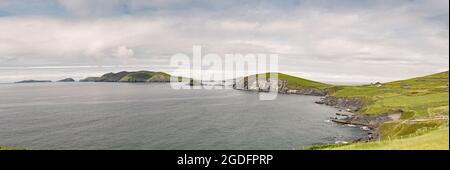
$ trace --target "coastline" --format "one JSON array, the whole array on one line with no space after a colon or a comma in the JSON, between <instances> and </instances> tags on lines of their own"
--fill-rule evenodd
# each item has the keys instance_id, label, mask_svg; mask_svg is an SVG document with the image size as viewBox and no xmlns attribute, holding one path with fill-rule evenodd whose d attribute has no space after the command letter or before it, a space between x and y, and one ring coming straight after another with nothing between
<instances>
[{"instance_id":1,"label":"coastline","mask_svg":"<svg viewBox=\"0 0 450 170\"><path fill-rule=\"evenodd\" d=\"M333 144L326 144L329 145L338 145L355 143L360 142L367 142L376 141L381 139L381 134L379 129L379 125L384 122L390 121L394 121L394 119L386 118L387 115L372 117L367 117L362 115L358 115L357 111L361 110L363 106L364 108L363 102L357 99L347 100L343 100L347 103L357 103L355 104L348 104L340 105L341 102L331 102L327 103L323 102L325 98L334 98L336 101L341 99L330 96L327 92L323 95L313 95L309 93L305 94L299 93L289 93L289 90L279 91L278 94L289 95L294 95L311 96L320 97L319 101L316 101L315 104L320 105L324 105L338 109L336 113L331 113L332 117L323 121L327 121L342 125L346 125L350 127L360 128L362 130L367 132L365 136L355 136L349 141L337 141ZM265 93L267 92L255 89L240 89L232 88L235 90L246 91L260 93ZM353 107L355 109L349 109ZM337 103L333 105L332 103ZM310 147L315 147L314 145Z\"/></svg>"},{"instance_id":2,"label":"coastline","mask_svg":"<svg viewBox=\"0 0 450 170\"><path fill-rule=\"evenodd\" d=\"M89 83L85 85L81 83L70 84L64 83L60 85L54 84L38 85L42 87L29 86L41 91L52 91L52 95L47 97L54 100L46 100L42 108L52 108L50 112L42 115L50 116L67 108L81 108L70 111L72 120L66 122L81 122L80 126L66 127L61 127L61 131L75 132L87 126L102 129L101 122L111 122L110 118L116 115L124 118L120 120L142 120L143 116L148 118L142 122L153 122L154 123L132 123L132 128L141 125L151 131L138 131L134 132L130 130L128 134L111 134L109 129L105 131L92 129L96 133L85 133L93 136L112 135L112 139L120 139L123 135L134 136L138 133L145 133L146 139L156 139L159 134L175 134L173 132L162 129L154 122L159 122L175 127L192 127L182 129L192 135L201 134L196 127L203 129L213 129L224 128L221 133L208 133L212 131L205 131L204 137L209 137L217 136L211 141L220 140L224 136L230 135L234 137L233 141L246 141L246 145L230 147L236 143L226 143L216 146L220 149L246 148L251 149L273 149L290 150L294 148L307 147L317 144L326 144L338 141L349 141L355 136L361 136L364 132L359 129L324 122L335 109L314 104L318 97L312 96L279 95L277 100L268 102L259 102L257 93L231 90L187 90L180 92L173 90L166 84L161 85L125 83ZM14 138L0 144L5 147L11 147L39 149L77 149L72 146L80 148L96 149L85 141L71 141L66 144L57 144L61 140L67 140L67 138L58 138L59 134L47 142L55 143L53 147L40 140L48 137L44 134L40 139L30 145L19 136L14 136ZM164 120L166 114L157 114L171 106L164 103L197 103L204 100L204 106L211 106L207 109L202 111L203 107L187 104L174 109L192 110L192 114L183 114L185 111L172 114L176 120L167 122L156 120ZM178 145L168 144L148 144L142 145L142 147L149 148L155 147L169 149ZM190 139L181 135L175 135L182 140L191 141L184 144L189 149L194 149L196 139ZM194 118L198 116L203 116L184 126L179 126L177 122L189 118ZM206 120L220 120L224 120L212 124L202 122ZM135 146L123 144L121 149L129 149ZM204 148L214 149L213 145L206 142ZM111 96L97 101L94 96L104 96ZM239 106L231 108L221 101L230 101L231 106ZM151 97L167 96L167 99L151 99ZM100 91L101 93L89 95L90 90ZM30 99L16 106L27 106ZM166 139L161 137L156 140L173 140L172 136ZM68 94L61 101L57 96ZM81 100L69 96L82 96ZM147 109L158 105L160 109ZM78 93L76 89L83 89L83 93ZM47 125L37 123L38 128ZM56 117L65 119L63 115L56 115ZM24 111L31 116L33 111ZM252 105L257 111L250 111ZM86 117L84 113L95 113L99 114L90 114ZM106 111L102 108L115 108ZM20 88L25 90L28 86L23 86ZM228 107L228 111L219 111ZM78 117L88 121L79 121ZM16 132L7 132L12 136ZM100 140L95 137L88 140ZM97 108L94 110L90 110L84 108ZM116 108L131 109L127 111ZM198 96L186 95L188 94L197 94ZM119 123L115 121L107 125ZM248 129L246 133L240 129ZM162 133L154 133L153 129ZM111 89L112 93L105 93ZM60 90L64 93L55 93ZM135 140L144 140L142 137ZM94 105L89 101L95 101ZM109 144L115 144L114 140ZM143 108L137 110L132 108ZM97 121L92 123L91 119ZM165 93L158 93L165 90ZM114 124L115 127L122 127ZM314 133L309 132L314 129Z\"/></svg>"},{"instance_id":3,"label":"coastline","mask_svg":"<svg viewBox=\"0 0 450 170\"><path fill-rule=\"evenodd\" d=\"M371 142L406 136L424 128L431 128L444 125L446 124L438 121L448 120L448 116L445 116L445 107L439 107L443 104L438 103L429 107L428 110L413 110L396 105L390 101L392 106L388 108L377 106L371 95L380 96L382 101L387 89L396 89L400 100L394 100L394 102L403 102L404 97L409 99L427 97L448 97L448 83L445 87L445 79L448 82L448 72L443 72L432 75L382 84L374 84L359 86L336 86L324 84L314 84L317 86L301 85L305 79L286 80L286 74L278 85L278 94L289 95L299 95L320 97L321 98L313 103L335 108L339 111L334 112L330 118L323 121L331 122L346 126L359 128L367 132L367 135L362 137L358 136L348 141L336 141L335 145ZM231 89L236 90L263 93L268 92L267 85L257 81L257 77L254 79L245 78L240 82L243 88L237 88L236 79ZM166 81L147 81L150 79L145 79L145 81L117 81L118 77L113 77L113 81L81 81L78 82L95 82L128 83L133 84L138 83L142 84L159 83L169 83ZM426 82L422 80L432 83L437 82L431 86L427 86L427 91L419 91L411 87L423 85L416 82ZM116 74L111 73L101 77L105 78L110 78ZM190 86L208 86L208 84L195 84L191 83ZM445 103L445 98L438 98L437 102L444 101ZM426 98L421 101L414 102L427 102ZM406 103L413 106L418 103ZM5 84L18 84L16 83L2 83ZM423 115L424 112L432 115ZM228 86L223 82L222 86ZM365 94L368 92L373 92L370 94ZM369 110L374 108L375 104L375 110ZM122 76L119 77L122 80Z\"/></svg>"},{"instance_id":4,"label":"coastline","mask_svg":"<svg viewBox=\"0 0 450 170\"><path fill-rule=\"evenodd\" d=\"M332 122L345 125L349 125L353 126L358 127L367 131L366 137L359 138L355 140L351 141L351 143L362 142L366 142L377 141L381 139L381 133L379 127L382 123L392 121L396 121L402 115L393 117L392 114L388 113L378 116L373 116L373 117L362 115L358 113L361 110L366 106L362 100L356 99L349 99L339 98L332 96L328 95L324 97L314 103L331 107L339 109L339 112L335 113L335 117L329 117ZM397 113L394 114L397 115Z\"/></svg>"}]
</instances>

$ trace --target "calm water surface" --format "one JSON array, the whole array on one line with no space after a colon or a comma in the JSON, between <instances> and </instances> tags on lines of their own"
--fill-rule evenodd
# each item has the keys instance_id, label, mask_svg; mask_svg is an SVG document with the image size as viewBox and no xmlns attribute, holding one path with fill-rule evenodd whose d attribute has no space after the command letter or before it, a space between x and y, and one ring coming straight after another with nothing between
<instances>
[{"instance_id":1,"label":"calm water surface","mask_svg":"<svg viewBox=\"0 0 450 170\"><path fill-rule=\"evenodd\" d=\"M37 83L35 84L0 84L0 146L29 148L34 149L280 149L284 150L299 149L316 144L333 143L338 140L347 140L365 134L360 129L337 125L324 121L336 111L334 108L313 104L319 98L308 96L286 95L278 95L277 99L272 101L259 101L257 93L232 90L172 90L169 84L137 84L115 83Z\"/></svg>"}]
</instances>

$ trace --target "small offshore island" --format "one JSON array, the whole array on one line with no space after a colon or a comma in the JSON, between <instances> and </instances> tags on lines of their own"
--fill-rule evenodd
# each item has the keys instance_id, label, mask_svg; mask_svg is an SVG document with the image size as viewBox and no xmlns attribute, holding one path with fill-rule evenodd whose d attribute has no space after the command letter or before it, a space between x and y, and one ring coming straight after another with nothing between
<instances>
[{"instance_id":1,"label":"small offshore island","mask_svg":"<svg viewBox=\"0 0 450 170\"><path fill-rule=\"evenodd\" d=\"M22 80L24 81L13 82L17 84L24 83L50 83L53 81L49 80ZM58 82L74 82L76 81L72 78L66 78L61 80L55 81Z\"/></svg>"},{"instance_id":2,"label":"small offshore island","mask_svg":"<svg viewBox=\"0 0 450 170\"><path fill-rule=\"evenodd\" d=\"M50 83L53 81L47 80L25 80L16 82L14 82L18 84L23 83Z\"/></svg>"},{"instance_id":3,"label":"small offshore island","mask_svg":"<svg viewBox=\"0 0 450 170\"><path fill-rule=\"evenodd\" d=\"M56 82L74 82L76 81L72 78L67 78L63 79Z\"/></svg>"}]
</instances>

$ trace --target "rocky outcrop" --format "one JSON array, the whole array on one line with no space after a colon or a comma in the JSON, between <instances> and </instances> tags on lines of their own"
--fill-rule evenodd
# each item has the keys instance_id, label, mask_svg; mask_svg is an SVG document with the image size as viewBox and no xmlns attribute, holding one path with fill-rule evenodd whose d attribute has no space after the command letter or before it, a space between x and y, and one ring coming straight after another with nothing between
<instances>
[{"instance_id":1,"label":"rocky outcrop","mask_svg":"<svg viewBox=\"0 0 450 170\"><path fill-rule=\"evenodd\" d=\"M67 78L63 79L56 82L74 82L76 81L72 78Z\"/></svg>"},{"instance_id":2,"label":"rocky outcrop","mask_svg":"<svg viewBox=\"0 0 450 170\"><path fill-rule=\"evenodd\" d=\"M236 81L236 82L233 86L233 88L240 90L258 91L261 92L268 92L274 89L270 89L275 87L275 90L279 92L277 93L288 94L306 95L319 96L324 96L328 93L326 91L314 88L305 87L300 89L289 89L288 87L289 81L285 80L280 80L273 82L271 82L269 78L269 80L263 79L258 79L257 81L255 77L247 77ZM277 85L273 84L277 83Z\"/></svg>"},{"instance_id":3,"label":"rocky outcrop","mask_svg":"<svg viewBox=\"0 0 450 170\"><path fill-rule=\"evenodd\" d=\"M327 97L322 97L320 101L316 101L317 104L322 104L339 108L344 110L340 110L341 113L336 113L337 116L330 118L332 122L343 124L347 124L349 125L365 127L369 129L368 134L366 137L356 140L359 141L365 141L376 140L380 138L380 133L378 127L382 124L386 122L394 121L398 121L403 113L403 111L399 109L394 111L377 116L370 116L358 114L357 113L367 106L362 100L354 98L340 98L332 96L325 96ZM346 111L349 114L341 114Z\"/></svg>"},{"instance_id":4,"label":"rocky outcrop","mask_svg":"<svg viewBox=\"0 0 450 170\"><path fill-rule=\"evenodd\" d=\"M349 112L355 113L363 109L366 105L362 100L354 98L340 98L332 96L327 96L323 98L320 99L322 100L315 102L318 104L324 104L329 106L333 106L337 108L343 109Z\"/></svg>"},{"instance_id":5,"label":"rocky outcrop","mask_svg":"<svg viewBox=\"0 0 450 170\"><path fill-rule=\"evenodd\" d=\"M291 90L286 91L287 94L293 94L304 95L319 96L323 96L327 95L327 92L322 90L310 88L310 89Z\"/></svg>"},{"instance_id":6,"label":"rocky outcrop","mask_svg":"<svg viewBox=\"0 0 450 170\"><path fill-rule=\"evenodd\" d=\"M279 80L278 83L278 92L283 93L287 93L289 91L288 86L288 81L284 80Z\"/></svg>"},{"instance_id":7,"label":"rocky outcrop","mask_svg":"<svg viewBox=\"0 0 450 170\"><path fill-rule=\"evenodd\" d=\"M343 118L339 118L335 117L331 118L331 121L341 124L346 124L355 126L365 127L361 129L367 129L367 136L364 137L356 140L355 142L366 141L377 140L381 138L381 135L379 129L380 125L384 123L394 121L398 121L403 113L403 111L401 110L397 110L392 112L377 116L368 116L360 115L346 116Z\"/></svg>"},{"instance_id":8,"label":"rocky outcrop","mask_svg":"<svg viewBox=\"0 0 450 170\"><path fill-rule=\"evenodd\" d=\"M398 116L391 116L394 115L402 114L402 111L397 111L399 112L391 113L386 113L382 115L378 116L364 116L360 115L350 116L343 118L332 118L331 120L334 122L344 124L350 124L355 125L366 126L373 129L378 127L379 126L383 123L391 121L395 121L398 120Z\"/></svg>"}]
</instances>

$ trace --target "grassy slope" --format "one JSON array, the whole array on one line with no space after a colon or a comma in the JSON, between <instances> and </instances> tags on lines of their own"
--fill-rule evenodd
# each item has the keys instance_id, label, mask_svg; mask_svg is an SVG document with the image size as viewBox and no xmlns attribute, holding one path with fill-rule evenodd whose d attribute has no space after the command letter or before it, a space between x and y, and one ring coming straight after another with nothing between
<instances>
[{"instance_id":1,"label":"grassy slope","mask_svg":"<svg viewBox=\"0 0 450 170\"><path fill-rule=\"evenodd\" d=\"M372 86L354 86L340 87L341 89L331 95L338 97L359 98L367 102L370 105L362 111L361 114L374 115L382 114L397 109L401 109L405 111L409 111L409 117L415 118L424 117L428 117L432 115L448 115L449 92L447 84L449 83L448 71L446 72L440 73L428 76L393 82L387 83L380 87Z\"/></svg>"},{"instance_id":2,"label":"grassy slope","mask_svg":"<svg viewBox=\"0 0 450 170\"><path fill-rule=\"evenodd\" d=\"M267 79L272 75L276 74L278 76L278 80L283 80L288 81L288 89L293 90L305 89L312 88L323 90L332 87L331 85L314 81L301 78L285 74L281 73L265 73L266 75L266 79ZM255 76L258 78L261 76L263 76L263 74L257 74L259 75L253 75L249 77L253 77Z\"/></svg>"},{"instance_id":3,"label":"grassy slope","mask_svg":"<svg viewBox=\"0 0 450 170\"><path fill-rule=\"evenodd\" d=\"M171 77L172 76L166 73L160 72L159 72L155 74L149 79L147 80L151 82L158 81L170 81Z\"/></svg>"},{"instance_id":4,"label":"grassy slope","mask_svg":"<svg viewBox=\"0 0 450 170\"><path fill-rule=\"evenodd\" d=\"M431 120L424 122L411 123L406 120L415 119L430 119L436 116L448 116L449 110L449 91L448 87L449 77L449 71L432 75L405 80L387 83L380 87L372 86L353 86L341 87L332 95L337 97L352 98L359 98L365 101L369 105L359 114L372 115L377 115L389 112L398 109L402 109L405 113L400 121L396 122L386 123L380 126L380 130L383 142L375 142L363 144L353 144L335 148L336 149L433 149L444 148L448 149L448 120ZM401 139L424 129L433 129L447 127L437 132L406 139ZM447 133L446 137L441 134ZM393 141L386 141L391 139Z\"/></svg>"},{"instance_id":5,"label":"grassy slope","mask_svg":"<svg viewBox=\"0 0 450 170\"><path fill-rule=\"evenodd\" d=\"M147 80L152 77L155 73L156 72L143 71L139 71L137 72L133 72L128 74L123 77L122 77L120 81L130 81L130 82L138 80L145 80L143 79Z\"/></svg>"},{"instance_id":6,"label":"grassy slope","mask_svg":"<svg viewBox=\"0 0 450 170\"><path fill-rule=\"evenodd\" d=\"M295 89L310 88L315 88L323 90L332 86L330 85L314 81L296 77L280 73L278 74L279 80L284 80L288 81L288 88L291 89L295 90Z\"/></svg>"},{"instance_id":7,"label":"grassy slope","mask_svg":"<svg viewBox=\"0 0 450 170\"><path fill-rule=\"evenodd\" d=\"M0 151L5 150L28 150L24 148L12 148L4 147L0 147Z\"/></svg>"},{"instance_id":8,"label":"grassy slope","mask_svg":"<svg viewBox=\"0 0 450 170\"><path fill-rule=\"evenodd\" d=\"M120 81L125 82L144 81L152 80L159 81L170 81L170 75L166 73L160 72L141 71L137 72L133 72L128 74L122 78L121 79Z\"/></svg>"},{"instance_id":9,"label":"grassy slope","mask_svg":"<svg viewBox=\"0 0 450 170\"><path fill-rule=\"evenodd\" d=\"M341 146L327 149L340 150L412 150L410 149L417 150L449 150L449 127L440 129L436 130L426 133L425 134L407 138L390 140L385 140L376 142L364 143L360 143L348 145Z\"/></svg>"}]
</instances>

